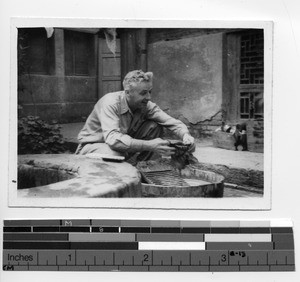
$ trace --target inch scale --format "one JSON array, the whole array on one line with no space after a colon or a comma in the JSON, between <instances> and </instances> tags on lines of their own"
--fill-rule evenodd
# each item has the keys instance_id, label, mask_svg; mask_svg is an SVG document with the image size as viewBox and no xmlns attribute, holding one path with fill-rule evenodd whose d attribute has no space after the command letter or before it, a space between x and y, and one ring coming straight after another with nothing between
<instances>
[{"instance_id":1,"label":"inch scale","mask_svg":"<svg viewBox=\"0 0 300 282\"><path fill-rule=\"evenodd\" d=\"M202 271L206 272L227 271L295 271L293 229L290 221L187 221L133 220L77 220L4 220L3 249L3 271L10 271Z\"/></svg>"}]
</instances>

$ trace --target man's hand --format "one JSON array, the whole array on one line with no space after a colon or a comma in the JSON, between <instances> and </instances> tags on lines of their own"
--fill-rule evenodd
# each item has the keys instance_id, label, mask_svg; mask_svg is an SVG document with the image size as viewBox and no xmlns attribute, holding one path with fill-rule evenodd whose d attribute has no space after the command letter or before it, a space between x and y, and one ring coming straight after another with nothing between
<instances>
[{"instance_id":1,"label":"man's hand","mask_svg":"<svg viewBox=\"0 0 300 282\"><path fill-rule=\"evenodd\" d=\"M183 139L183 143L186 145L190 145L189 152L194 152L195 150L195 142L194 144L195 140L194 139L190 134L186 133L185 135L184 133Z\"/></svg>"},{"instance_id":2,"label":"man's hand","mask_svg":"<svg viewBox=\"0 0 300 282\"><path fill-rule=\"evenodd\" d=\"M147 141L149 150L165 156L170 156L174 154L175 152L175 148L169 146L169 141L161 139L162 138L158 138L151 140Z\"/></svg>"}]
</instances>

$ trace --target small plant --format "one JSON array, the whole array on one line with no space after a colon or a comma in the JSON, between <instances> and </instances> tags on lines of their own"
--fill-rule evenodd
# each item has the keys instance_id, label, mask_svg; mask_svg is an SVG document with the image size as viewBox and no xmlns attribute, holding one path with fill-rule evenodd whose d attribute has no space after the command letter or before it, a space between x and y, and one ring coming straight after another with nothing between
<instances>
[{"instance_id":1,"label":"small plant","mask_svg":"<svg viewBox=\"0 0 300 282\"><path fill-rule=\"evenodd\" d=\"M18 154L41 154L58 153L65 152L66 150L62 136L60 133L60 125L56 124L51 125L43 120L37 116L29 116L18 119Z\"/></svg>"}]
</instances>

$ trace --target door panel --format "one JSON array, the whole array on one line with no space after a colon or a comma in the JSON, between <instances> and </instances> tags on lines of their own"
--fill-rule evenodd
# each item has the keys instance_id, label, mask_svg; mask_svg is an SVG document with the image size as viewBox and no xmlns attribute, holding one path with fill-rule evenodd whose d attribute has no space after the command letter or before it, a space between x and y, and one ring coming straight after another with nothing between
<instances>
[{"instance_id":1,"label":"door panel","mask_svg":"<svg viewBox=\"0 0 300 282\"><path fill-rule=\"evenodd\" d=\"M104 95L110 92L120 91L122 89L121 84L121 70L120 43L120 39L117 39L117 46L115 56L108 48L105 39L99 37L99 48L98 71L98 98L100 98Z\"/></svg>"}]
</instances>

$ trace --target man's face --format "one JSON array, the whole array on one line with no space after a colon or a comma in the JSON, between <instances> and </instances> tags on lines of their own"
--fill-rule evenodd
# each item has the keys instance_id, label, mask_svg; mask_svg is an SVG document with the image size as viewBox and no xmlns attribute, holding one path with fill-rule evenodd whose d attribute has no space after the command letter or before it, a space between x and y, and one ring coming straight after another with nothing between
<instances>
[{"instance_id":1,"label":"man's face","mask_svg":"<svg viewBox=\"0 0 300 282\"><path fill-rule=\"evenodd\" d=\"M135 84L135 86L131 88L133 89L127 91L127 101L129 106L132 111L134 111L137 109L142 109L146 108L148 101L150 101L151 100L152 82L142 82Z\"/></svg>"}]
</instances>

